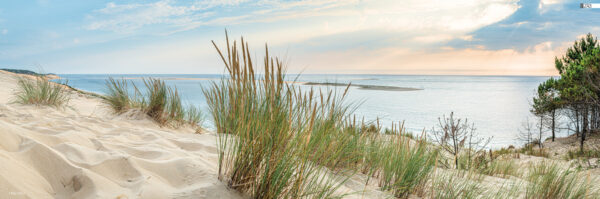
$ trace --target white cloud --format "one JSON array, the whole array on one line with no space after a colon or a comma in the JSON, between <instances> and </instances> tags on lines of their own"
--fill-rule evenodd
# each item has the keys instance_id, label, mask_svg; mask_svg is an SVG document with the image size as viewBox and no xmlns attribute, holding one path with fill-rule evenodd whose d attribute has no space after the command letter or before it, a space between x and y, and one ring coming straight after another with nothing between
<instances>
[{"instance_id":1,"label":"white cloud","mask_svg":"<svg viewBox=\"0 0 600 199\"><path fill-rule=\"evenodd\" d=\"M540 0L538 5L538 9L540 13L544 13L551 9L554 10L558 10L562 9L562 4L566 1L562 0ZM582 3L584 3L583 1Z\"/></svg>"},{"instance_id":2,"label":"white cloud","mask_svg":"<svg viewBox=\"0 0 600 199\"><path fill-rule=\"evenodd\" d=\"M202 19L211 14L206 12L202 12L206 7L197 4L186 6L181 6L171 5L174 3L169 0L162 0L154 3L140 4L121 4L109 3L103 8L96 11L87 18L92 21L85 27L89 30L107 30L117 32L132 32L148 25L163 25L169 28L176 29L198 20Z\"/></svg>"},{"instance_id":3,"label":"white cloud","mask_svg":"<svg viewBox=\"0 0 600 199\"><path fill-rule=\"evenodd\" d=\"M427 35L414 37L413 41L424 43L436 43L444 41L448 41L454 38L452 35L442 34L430 34L432 35Z\"/></svg>"},{"instance_id":4,"label":"white cloud","mask_svg":"<svg viewBox=\"0 0 600 199\"><path fill-rule=\"evenodd\" d=\"M518 9L517 0L493 0L489 1L467 0L442 1L438 0L410 0L406 1L388 0L310 0L292 1L266 0L249 2L244 0L213 1L199 1L186 5L176 5L174 1L162 0L154 3L142 4L121 4L109 3L103 8L94 12L89 18L91 22L85 27L90 30L108 30L118 32L133 32L146 26L159 25L167 27L169 33L192 29L205 25L231 26L237 24L260 23L268 23L299 19L309 22L314 21L313 25L307 23L298 28L315 32L313 36L333 34L365 30L380 29L394 32L418 34L417 41L429 42L436 41L444 41L456 38L469 38L468 33L483 27L497 22L509 16ZM212 7L237 5L234 10L222 9L215 11L209 11ZM433 39L437 35L443 35L443 38ZM327 20L327 25L323 26L322 20ZM294 38L295 34L290 34L290 38Z\"/></svg>"},{"instance_id":5,"label":"white cloud","mask_svg":"<svg viewBox=\"0 0 600 199\"><path fill-rule=\"evenodd\" d=\"M1 33L4 35L8 34L8 30L6 29L2 29Z\"/></svg>"}]
</instances>

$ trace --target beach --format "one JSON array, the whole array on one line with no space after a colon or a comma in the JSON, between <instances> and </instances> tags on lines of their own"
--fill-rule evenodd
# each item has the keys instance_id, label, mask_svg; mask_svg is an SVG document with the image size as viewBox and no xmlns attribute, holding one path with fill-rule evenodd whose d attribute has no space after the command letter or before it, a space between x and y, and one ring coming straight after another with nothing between
<instances>
[{"instance_id":1,"label":"beach","mask_svg":"<svg viewBox=\"0 0 600 199\"><path fill-rule=\"evenodd\" d=\"M0 172L0 198L180 198L247 198L218 179L218 151L215 133L205 129L198 133L192 128L186 126L178 128L162 127L146 115L132 111L121 114L114 114L111 110L98 96L75 90L70 90L68 104L61 108L32 105L22 105L14 102L14 93L17 88L17 81L22 75L0 71L0 125L0 158L3 163ZM564 168L577 163L577 160L565 161L563 157L567 151L576 149L576 139L571 137L559 138L557 142L545 141L549 157L539 157L531 155L521 154L515 150L502 156L494 157L502 161L511 161L518 174L511 174L501 177L497 174L483 175L477 182L480 187L491 189L521 182L525 171L518 169L544 162L551 162ZM390 193L380 190L376 178L369 181L367 175L356 173L341 185L336 194L347 194L343 198L389 198L394 196ZM439 166L434 171L435 176L447 176L455 171ZM596 164L589 167L586 175L596 178L600 173ZM593 138L589 143L595 143L599 139ZM409 198L422 198L412 194ZM447 154L441 153L447 158L452 158Z\"/></svg>"},{"instance_id":2,"label":"beach","mask_svg":"<svg viewBox=\"0 0 600 199\"><path fill-rule=\"evenodd\" d=\"M240 194L217 179L218 159L215 133L207 130L195 133L196 129L184 126L176 129L160 126L146 115L133 112L116 115L95 95L76 90L70 90L68 104L61 108L32 105L22 105L15 102L18 78L33 78L32 76L17 74L0 70L0 150L0 159L3 163L0 169L0 198L145 198L245 198ZM391 195L378 190L374 185L365 186L366 176L354 176L337 191L344 193L361 193L347 196L346 198L387 198Z\"/></svg>"},{"instance_id":3,"label":"beach","mask_svg":"<svg viewBox=\"0 0 600 199\"><path fill-rule=\"evenodd\" d=\"M17 74L0 71L0 139L0 158L3 163L0 170L0 198L241 198L236 192L228 190L216 177L217 158L214 134L207 132L194 135L194 129L189 128L169 129L162 128L143 115L133 114L114 115L98 98L72 91L68 105L63 108L57 108L13 103L14 97L13 93L17 86Z\"/></svg>"}]
</instances>

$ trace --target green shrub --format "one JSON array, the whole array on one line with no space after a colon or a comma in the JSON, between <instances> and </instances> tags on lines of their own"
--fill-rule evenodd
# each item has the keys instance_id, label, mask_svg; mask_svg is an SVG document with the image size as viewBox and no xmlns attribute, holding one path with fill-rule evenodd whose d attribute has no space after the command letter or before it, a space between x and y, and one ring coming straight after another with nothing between
<instances>
[{"instance_id":1,"label":"green shrub","mask_svg":"<svg viewBox=\"0 0 600 199\"><path fill-rule=\"evenodd\" d=\"M23 104L30 104L51 106L56 107L60 107L67 104L69 100L69 94L67 90L62 85L48 81L46 78L40 77L35 77L35 79L19 78L18 81L18 85L16 93L17 98L16 102Z\"/></svg>"}]
</instances>

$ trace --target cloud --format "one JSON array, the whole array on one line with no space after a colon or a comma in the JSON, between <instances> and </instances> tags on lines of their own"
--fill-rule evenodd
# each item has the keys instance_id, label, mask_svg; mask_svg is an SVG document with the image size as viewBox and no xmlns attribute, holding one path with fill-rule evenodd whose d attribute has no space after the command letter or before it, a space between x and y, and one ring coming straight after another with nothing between
<instances>
[{"instance_id":1,"label":"cloud","mask_svg":"<svg viewBox=\"0 0 600 199\"><path fill-rule=\"evenodd\" d=\"M540 0L538 5L538 9L540 13L544 13L551 9L554 10L558 10L562 9L562 4L566 2L563 0Z\"/></svg>"},{"instance_id":2,"label":"cloud","mask_svg":"<svg viewBox=\"0 0 600 199\"><path fill-rule=\"evenodd\" d=\"M88 18L90 23L85 27L89 30L104 30L129 33L142 30L155 25L162 25L161 29L170 34L209 25L216 26L229 26L239 24L266 23L274 23L292 20L304 20L301 28L327 35L376 29L387 30L393 32L420 34L416 39L425 43L436 41L443 41L454 38L464 38L472 31L487 25L495 23L509 16L519 8L516 0L502 0L482 1L476 0L432 1L410 0L406 1L386 0L312 0L290 1L271 0L255 1L232 0L228 1L198 1L184 5L178 5L173 1L163 0L158 2L143 4L122 4L108 3L104 8L94 11ZM443 38L434 38L439 32L444 32ZM224 5L228 5L227 9L213 9ZM320 25L326 19L327 27Z\"/></svg>"},{"instance_id":3,"label":"cloud","mask_svg":"<svg viewBox=\"0 0 600 199\"><path fill-rule=\"evenodd\" d=\"M4 35L8 34L8 30L6 29L2 29L1 34Z\"/></svg>"},{"instance_id":4,"label":"cloud","mask_svg":"<svg viewBox=\"0 0 600 199\"><path fill-rule=\"evenodd\" d=\"M90 55L83 53L80 59L59 60L58 58L49 61L58 66L78 66L85 62L91 68L116 72L134 72L140 69L131 66L143 66L151 68L153 72L166 72L173 71L160 68L165 65L177 65L180 71L191 71L196 63L206 63L207 57L199 58L198 50L194 45L204 46L210 38L202 38L208 34L201 34L194 37L183 36L171 40L179 45L162 45L157 42L168 35L185 31L205 32L225 27L234 31L232 35L242 34L256 43L268 42L275 50L290 47L294 55L303 59L296 64L302 66L319 66L311 69L325 69L338 70L347 66L362 70L367 66L402 72L389 67L394 63L403 63L402 58L417 63L414 57L443 61L426 55L431 52L441 57L445 53L460 52L465 49L447 44L454 39L466 42L475 42L481 40L481 36L472 33L477 30L503 20L515 13L520 7L517 0L492 0L488 1L470 0L439 1L435 0L301 0L297 1L269 0L252 1L240 0L218 1L181 1L161 0L156 2L133 3L114 2L106 4L101 8L86 14L84 29L90 31L100 31L117 33L114 38L121 39L122 33L127 38L139 35L149 35L158 41L132 46L118 47L96 51ZM86 46L91 39L77 34L71 43ZM488 51L484 45L470 45L470 52ZM191 38L205 41L192 44L187 42ZM168 56L160 55L165 51L178 52ZM144 45L163 46L158 50ZM329 61L321 55L332 55ZM376 60L389 60L388 64ZM204 52L213 52L202 48ZM130 71L121 71L128 67ZM188 53L185 49L194 51ZM112 66L110 70L105 66Z\"/></svg>"},{"instance_id":5,"label":"cloud","mask_svg":"<svg viewBox=\"0 0 600 199\"><path fill-rule=\"evenodd\" d=\"M121 4L109 3L103 8L95 11L87 17L90 22L85 28L89 30L104 30L122 33L129 33L140 29L145 26L158 25L166 26L167 29L179 29L187 25L192 22L200 20L212 14L208 12L203 12L207 7L216 5L212 3L208 4L195 4L184 6L173 5L173 2L169 0L162 0L157 2L144 4ZM225 3L229 3L227 0Z\"/></svg>"}]
</instances>

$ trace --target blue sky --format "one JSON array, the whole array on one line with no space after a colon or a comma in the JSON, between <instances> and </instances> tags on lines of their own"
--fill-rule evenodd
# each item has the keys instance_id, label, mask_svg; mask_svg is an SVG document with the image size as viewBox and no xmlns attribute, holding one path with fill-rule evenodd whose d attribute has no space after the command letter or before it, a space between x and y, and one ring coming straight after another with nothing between
<instances>
[{"instance_id":1,"label":"blue sky","mask_svg":"<svg viewBox=\"0 0 600 199\"><path fill-rule=\"evenodd\" d=\"M268 0L253 1L241 0L176 1L172 0L136 1L76 1L38 0L34 1L0 1L0 68L18 68L60 73L223 73L223 67L210 41L223 45L225 27L235 39L242 35L249 41L256 58L261 58L265 41L269 44L272 53L287 58L290 72L319 73L433 74L522 75L554 75L553 58L561 55L574 40L587 33L600 34L600 9L579 9L579 1L557 0L526 1L510 0L431 0L302 0L298 1Z\"/></svg>"}]
</instances>

